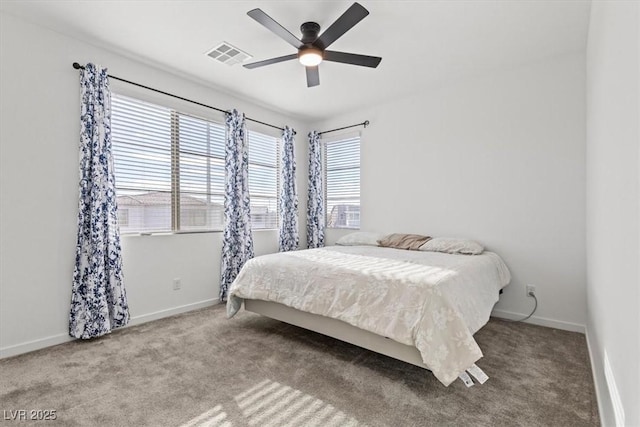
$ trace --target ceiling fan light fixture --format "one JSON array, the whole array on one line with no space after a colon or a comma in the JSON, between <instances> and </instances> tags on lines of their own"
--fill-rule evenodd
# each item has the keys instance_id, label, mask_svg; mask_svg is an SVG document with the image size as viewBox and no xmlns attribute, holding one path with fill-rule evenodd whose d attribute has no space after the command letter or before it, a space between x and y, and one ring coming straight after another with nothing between
<instances>
[{"instance_id":1,"label":"ceiling fan light fixture","mask_svg":"<svg viewBox=\"0 0 640 427\"><path fill-rule=\"evenodd\" d=\"M323 53L320 49L313 47L304 48L299 50L298 57L299 61L302 65L307 66L317 66L322 62L323 58Z\"/></svg>"}]
</instances>

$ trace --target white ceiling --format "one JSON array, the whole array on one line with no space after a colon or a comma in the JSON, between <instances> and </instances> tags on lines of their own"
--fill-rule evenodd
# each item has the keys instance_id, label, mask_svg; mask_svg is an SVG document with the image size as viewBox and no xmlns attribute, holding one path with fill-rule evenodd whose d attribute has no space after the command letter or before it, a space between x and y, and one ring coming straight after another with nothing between
<instances>
[{"instance_id":1,"label":"white ceiling","mask_svg":"<svg viewBox=\"0 0 640 427\"><path fill-rule=\"evenodd\" d=\"M207 51L224 40L253 55L253 61L295 53L295 49L247 16L245 12L259 7L295 35L300 37L299 26L306 21L316 21L325 29L354 2L350 1L129 1L83 0L10 1L2 0L0 9L61 32L155 64L169 70L189 75L214 87L230 91L305 119L322 119L403 95L451 79L520 64L556 55L585 51L590 4L589 0L409 1L360 1L371 13L330 47L334 50L378 56L384 58L377 69L325 62L320 65L320 87L307 88L304 69L296 60L251 70L238 65L230 67L205 56ZM127 78L114 69L112 74Z\"/></svg>"}]
</instances>

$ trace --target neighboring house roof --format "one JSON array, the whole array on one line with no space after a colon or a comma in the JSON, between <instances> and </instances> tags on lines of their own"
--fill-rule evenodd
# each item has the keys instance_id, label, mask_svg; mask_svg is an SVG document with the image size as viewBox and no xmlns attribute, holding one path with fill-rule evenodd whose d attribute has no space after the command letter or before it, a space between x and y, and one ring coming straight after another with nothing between
<instances>
[{"instance_id":1,"label":"neighboring house roof","mask_svg":"<svg viewBox=\"0 0 640 427\"><path fill-rule=\"evenodd\" d=\"M117 197L118 206L122 207L127 206L141 206L158 205L160 206L171 205L171 194L167 192L154 191L137 195L122 195ZM181 195L180 204L183 206L187 205L196 206L206 206L207 202L206 201L196 197L188 195ZM213 205L223 206L221 203L213 203Z\"/></svg>"}]
</instances>

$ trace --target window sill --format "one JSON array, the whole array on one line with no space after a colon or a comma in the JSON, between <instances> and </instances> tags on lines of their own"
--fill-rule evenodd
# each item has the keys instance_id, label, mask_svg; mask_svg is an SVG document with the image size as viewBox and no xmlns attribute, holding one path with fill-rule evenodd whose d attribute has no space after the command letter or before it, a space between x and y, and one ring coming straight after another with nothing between
<instances>
[{"instance_id":1,"label":"window sill","mask_svg":"<svg viewBox=\"0 0 640 427\"><path fill-rule=\"evenodd\" d=\"M119 237L135 237L162 236L174 235L193 234L216 233L224 233L224 230L185 230L183 231L168 231L146 232L135 232L121 233ZM266 228L262 229L258 229L252 230L253 233L258 232L276 232L279 230L276 228Z\"/></svg>"}]
</instances>

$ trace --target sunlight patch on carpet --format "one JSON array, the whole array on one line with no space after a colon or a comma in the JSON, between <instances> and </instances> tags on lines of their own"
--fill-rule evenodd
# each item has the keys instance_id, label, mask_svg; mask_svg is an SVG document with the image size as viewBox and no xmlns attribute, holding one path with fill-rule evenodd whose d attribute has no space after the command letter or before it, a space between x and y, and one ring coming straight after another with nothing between
<instances>
[{"instance_id":1,"label":"sunlight patch on carpet","mask_svg":"<svg viewBox=\"0 0 640 427\"><path fill-rule=\"evenodd\" d=\"M327 427L362 426L356 419L349 417L344 413L333 406L319 399L292 388L270 380L266 380L237 395L234 399L251 426L277 427L305 425L310 427L317 426Z\"/></svg>"},{"instance_id":2,"label":"sunlight patch on carpet","mask_svg":"<svg viewBox=\"0 0 640 427\"><path fill-rule=\"evenodd\" d=\"M217 406L182 425L179 427L232 427L232 423L227 420L227 415L222 409L222 405L217 405Z\"/></svg>"}]
</instances>

